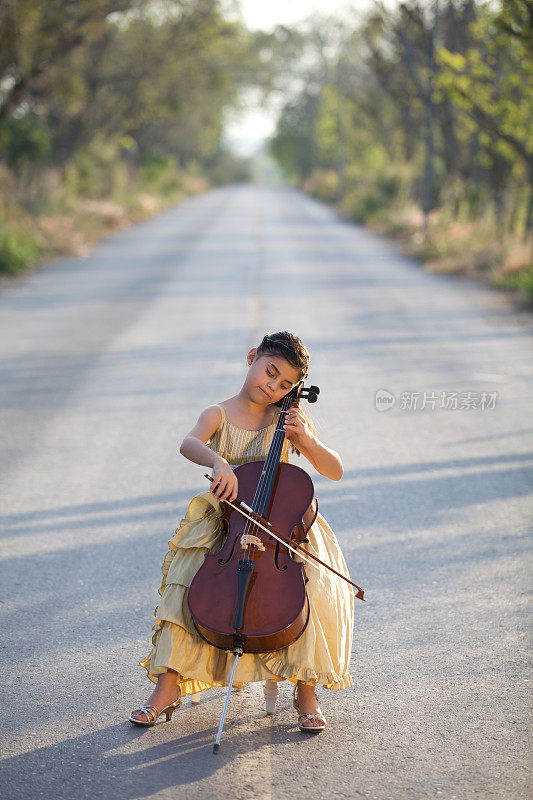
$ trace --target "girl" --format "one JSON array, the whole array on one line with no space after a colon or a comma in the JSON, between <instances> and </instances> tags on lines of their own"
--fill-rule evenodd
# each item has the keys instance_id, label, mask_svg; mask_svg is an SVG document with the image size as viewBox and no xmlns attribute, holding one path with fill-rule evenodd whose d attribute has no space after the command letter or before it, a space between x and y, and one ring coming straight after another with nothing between
<instances>
[{"instance_id":1,"label":"girl","mask_svg":"<svg viewBox=\"0 0 533 800\"><path fill-rule=\"evenodd\" d=\"M222 501L236 499L239 484L232 469L243 463L266 459L280 411L281 399L308 373L309 353L299 338L285 331L265 335L259 347L250 350L247 356L249 370L239 393L219 404L208 406L200 415L196 424L180 445L180 453L195 463L213 468L211 489L192 498L185 516L171 539L162 567L161 601L155 611L156 620L150 653L138 663L156 686L147 703L134 710L129 718L135 724L152 725L164 711L168 721L184 695L191 694L195 703L200 692L213 686L228 686L234 659L232 654L210 645L196 632L187 604L188 587L204 560L204 554L217 552L224 542L224 526L219 518L223 511ZM304 731L322 731L326 725L314 687L320 682L324 688L340 690L354 685L348 671L351 651L353 622L353 594L347 583L328 570L305 561L310 614L305 631L294 643L276 652L260 654L245 653L239 657L234 682L237 688L244 689L247 681L266 680L267 710L273 713L273 702L268 703L268 688L277 697L277 682L287 679L295 684L293 703L298 712L299 728ZM301 408L291 408L286 414L284 443L280 461L289 462L289 453L303 454L318 472L336 481L343 476L343 466L339 455L319 441L314 427ZM335 535L319 512L307 534L309 541L305 546L326 563L349 578L348 570Z\"/></svg>"}]
</instances>

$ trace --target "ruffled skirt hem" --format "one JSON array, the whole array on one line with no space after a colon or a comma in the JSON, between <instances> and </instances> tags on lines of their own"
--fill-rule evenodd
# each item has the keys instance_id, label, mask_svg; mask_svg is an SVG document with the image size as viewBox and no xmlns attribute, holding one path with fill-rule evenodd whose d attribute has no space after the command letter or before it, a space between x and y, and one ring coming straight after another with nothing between
<instances>
[{"instance_id":1,"label":"ruffled skirt hem","mask_svg":"<svg viewBox=\"0 0 533 800\"><path fill-rule=\"evenodd\" d=\"M205 492L192 498L186 515L168 543L169 548L162 565L163 580L158 591L162 598L154 613L156 618L151 651L138 664L146 670L148 679L156 684L160 674L170 669L175 670L182 695L194 694L215 686L228 686L234 661L233 653L208 645L196 631L187 603L188 586L203 562L205 553L218 552L223 542L222 505L212 492ZM353 596L328 575L309 570L308 593L311 611L308 627L296 642L282 650L263 654L245 653L239 657L233 685L242 690L248 682L267 680L288 680L294 683L298 681L337 690L349 688L355 685L346 668L343 675L333 669L337 664L347 668L351 649L353 616ZM347 568L333 533L323 518L319 514L308 534L318 556L346 574ZM329 598L325 605L321 598Z\"/></svg>"},{"instance_id":2,"label":"ruffled skirt hem","mask_svg":"<svg viewBox=\"0 0 533 800\"><path fill-rule=\"evenodd\" d=\"M177 682L180 687L182 696L194 694L215 686L229 686L234 657L231 653L210 647L198 636L176 624L165 620L154 626L155 632L152 639L153 646L149 654L137 663L146 670L148 679L157 684L159 675L172 668L177 674ZM245 653L239 657L233 684L237 689L244 689L248 682L268 680L299 682L314 685L320 684L327 689L340 690L352 687L354 683L349 673L343 676L333 672L328 673L318 672L312 668L292 665L277 652L260 654ZM200 646L204 652L191 660L187 655L193 643L201 642Z\"/></svg>"}]
</instances>

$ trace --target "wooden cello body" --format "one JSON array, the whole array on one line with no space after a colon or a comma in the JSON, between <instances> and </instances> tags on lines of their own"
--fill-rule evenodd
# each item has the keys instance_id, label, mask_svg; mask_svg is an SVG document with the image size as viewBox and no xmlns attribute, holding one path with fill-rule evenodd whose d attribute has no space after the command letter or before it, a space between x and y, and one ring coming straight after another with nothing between
<instances>
[{"instance_id":1,"label":"wooden cello body","mask_svg":"<svg viewBox=\"0 0 533 800\"><path fill-rule=\"evenodd\" d=\"M293 643L304 631L309 619L309 603L305 586L307 580L303 564L295 560L289 549L226 503L223 515L226 537L221 549L215 554L206 554L204 562L191 582L187 602L196 630L207 642L220 649L253 653L264 653L279 650ZM256 512L269 520L275 528L297 543L307 541L306 534L317 515L317 503L311 478L302 468L280 461L285 432L283 427L286 411L303 396L313 402L318 394L318 386L303 390L301 383L283 398L282 408L266 460L247 463L235 468L239 489L239 497Z\"/></svg>"},{"instance_id":2,"label":"wooden cello body","mask_svg":"<svg viewBox=\"0 0 533 800\"><path fill-rule=\"evenodd\" d=\"M188 603L197 632L210 644L223 649L232 650L236 631L234 624L238 610L239 596L238 568L246 550L253 548L255 564L246 593L240 634L244 652L259 653L276 651L292 643L303 633L309 619L309 604L305 587L306 577L303 563L295 561L290 551L272 536L246 521L239 512L227 506L223 516L227 534L223 547L215 554L207 554L204 563L193 579L188 594ZM275 527L296 542L305 541L305 534L316 517L317 505L312 481L305 471L294 465L279 463L275 477L273 498L266 515ZM235 468L239 486L239 498L251 506L265 462L251 462ZM262 543L249 545L251 535ZM276 491L281 484L283 491Z\"/></svg>"}]
</instances>

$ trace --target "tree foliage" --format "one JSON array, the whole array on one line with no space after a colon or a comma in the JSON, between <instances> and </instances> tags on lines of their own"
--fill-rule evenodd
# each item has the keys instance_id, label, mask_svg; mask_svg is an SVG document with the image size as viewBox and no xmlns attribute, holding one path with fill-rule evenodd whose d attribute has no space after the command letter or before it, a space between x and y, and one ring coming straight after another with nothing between
<instances>
[{"instance_id":1,"label":"tree foliage","mask_svg":"<svg viewBox=\"0 0 533 800\"><path fill-rule=\"evenodd\" d=\"M0 7L0 154L14 169L23 161L37 163L44 158L57 165L66 165L78 152L100 153L103 159L122 157L139 162L171 155L179 165L193 161L208 166L219 157L226 110L239 104L243 87L259 84L266 93L276 80L283 62L279 29L272 34L250 33L238 22L225 19L218 0L47 0L4 0Z\"/></svg>"},{"instance_id":2,"label":"tree foliage","mask_svg":"<svg viewBox=\"0 0 533 800\"><path fill-rule=\"evenodd\" d=\"M309 80L301 92L286 104L271 148L289 174L302 182L318 169L336 168L347 192L354 183L379 187L375 203L384 203L396 196L401 203L408 197L422 205L424 188L431 188L430 208L447 202L456 213L466 208L472 216L491 203L502 226L532 230L533 150L533 3L529 0L503 0L499 5L475 0L447 0L441 3L407 0L391 10L376 0L371 11L352 25L346 25L340 39L336 30L308 71ZM324 27L319 19L307 32L307 51L314 51L318 28L323 37Z\"/></svg>"}]
</instances>

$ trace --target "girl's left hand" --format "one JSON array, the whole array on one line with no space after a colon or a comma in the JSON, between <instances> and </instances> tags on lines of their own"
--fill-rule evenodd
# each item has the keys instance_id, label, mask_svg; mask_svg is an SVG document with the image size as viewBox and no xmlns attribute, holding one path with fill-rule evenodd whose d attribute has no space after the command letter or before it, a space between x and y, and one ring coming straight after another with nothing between
<instances>
[{"instance_id":1,"label":"girl's left hand","mask_svg":"<svg viewBox=\"0 0 533 800\"><path fill-rule=\"evenodd\" d=\"M295 446L300 449L311 443L312 437L312 433L300 408L292 406L286 413L284 426L286 434L286 438Z\"/></svg>"}]
</instances>

